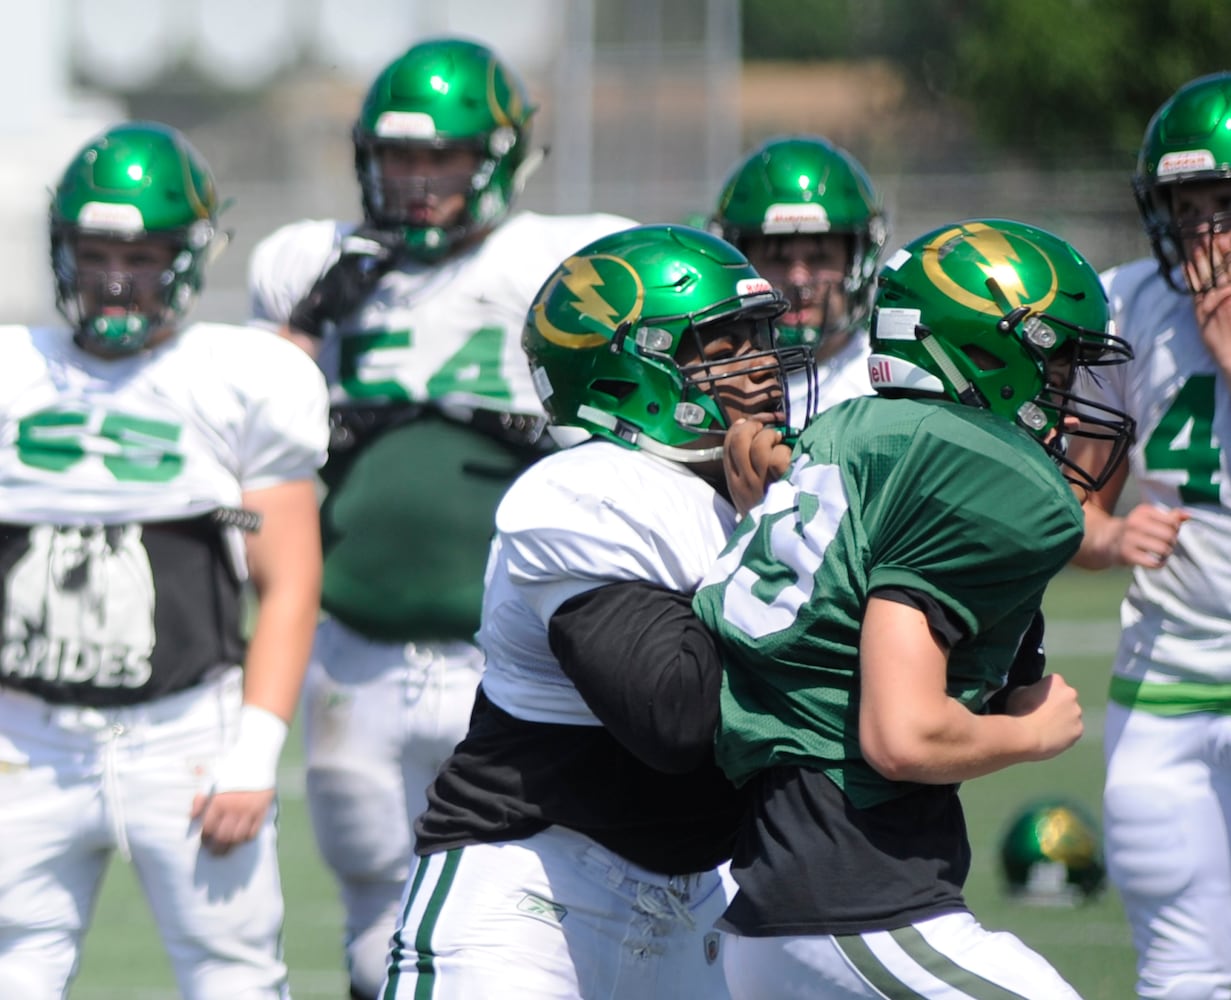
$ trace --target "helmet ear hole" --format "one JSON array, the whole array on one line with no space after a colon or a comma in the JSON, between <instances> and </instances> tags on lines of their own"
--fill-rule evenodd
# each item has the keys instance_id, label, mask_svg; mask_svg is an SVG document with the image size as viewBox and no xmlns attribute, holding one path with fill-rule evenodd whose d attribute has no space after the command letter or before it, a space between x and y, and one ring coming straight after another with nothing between
<instances>
[{"instance_id":1,"label":"helmet ear hole","mask_svg":"<svg viewBox=\"0 0 1231 1000\"><path fill-rule=\"evenodd\" d=\"M636 391L636 385L630 382L614 379L598 379L589 384L592 391L609 396L616 403L622 402Z\"/></svg>"},{"instance_id":2,"label":"helmet ear hole","mask_svg":"<svg viewBox=\"0 0 1231 1000\"><path fill-rule=\"evenodd\" d=\"M1006 366L1004 360L978 345L968 343L959 348L979 370L985 372L1001 370ZM1009 399L1012 394L1010 386L1010 397L1004 397Z\"/></svg>"}]
</instances>

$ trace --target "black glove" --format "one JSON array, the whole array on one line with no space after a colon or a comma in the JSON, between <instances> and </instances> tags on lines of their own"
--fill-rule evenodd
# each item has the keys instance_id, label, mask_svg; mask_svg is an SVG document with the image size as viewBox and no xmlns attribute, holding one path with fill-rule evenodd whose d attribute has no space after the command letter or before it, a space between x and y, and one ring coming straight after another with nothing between
<instances>
[{"instance_id":1,"label":"black glove","mask_svg":"<svg viewBox=\"0 0 1231 1000\"><path fill-rule=\"evenodd\" d=\"M1008 696L1013 690L1040 681L1045 674L1046 660L1044 644L1044 619L1041 611L1037 611L1021 640L1018 650L1009 670L1006 685L991 698L988 704L988 711L992 714L1006 714Z\"/></svg>"},{"instance_id":2,"label":"black glove","mask_svg":"<svg viewBox=\"0 0 1231 1000\"><path fill-rule=\"evenodd\" d=\"M381 278L394 265L396 235L372 230L359 230L342 240L339 258L321 274L306 294L293 308L288 319L288 326L312 337L322 337L325 322L336 323L359 306Z\"/></svg>"}]
</instances>

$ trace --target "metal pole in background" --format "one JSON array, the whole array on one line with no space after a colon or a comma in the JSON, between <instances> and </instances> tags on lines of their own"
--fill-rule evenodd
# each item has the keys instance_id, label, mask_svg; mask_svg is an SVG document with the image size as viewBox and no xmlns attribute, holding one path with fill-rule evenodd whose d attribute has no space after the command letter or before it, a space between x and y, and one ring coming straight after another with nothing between
<instances>
[{"instance_id":1,"label":"metal pole in background","mask_svg":"<svg viewBox=\"0 0 1231 1000\"><path fill-rule=\"evenodd\" d=\"M707 0L705 18L705 69L708 99L706 103L708 116L705 151L705 175L708 189L714 192L716 199L719 187L744 145L740 124L740 68L742 61L742 45L739 0Z\"/></svg>"},{"instance_id":2,"label":"metal pole in background","mask_svg":"<svg viewBox=\"0 0 1231 1000\"><path fill-rule=\"evenodd\" d=\"M562 50L556 65L553 107L555 125L548 162L554 180L553 209L557 212L583 212L593 210L594 72L594 0L573 0L566 8Z\"/></svg>"}]
</instances>

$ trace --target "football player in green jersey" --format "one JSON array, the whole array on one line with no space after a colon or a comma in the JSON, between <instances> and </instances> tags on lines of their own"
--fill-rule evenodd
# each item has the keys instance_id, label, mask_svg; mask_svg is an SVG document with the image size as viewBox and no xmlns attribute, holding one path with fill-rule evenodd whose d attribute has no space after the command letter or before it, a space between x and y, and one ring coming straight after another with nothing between
<instances>
[{"instance_id":1,"label":"football player in green jersey","mask_svg":"<svg viewBox=\"0 0 1231 1000\"><path fill-rule=\"evenodd\" d=\"M1221 72L1187 82L1162 104L1145 129L1133 185L1153 255L1111 268L1103 277L1117 327L1135 351L1134 363L1089 387L1092 395L1135 416L1139 436L1119 474L1085 504L1086 536L1076 562L1089 570L1128 565L1133 572L1121 612L1122 631L1114 659L1104 739L1107 768L1102 799L1108 875L1124 902L1138 956L1138 996L1162 1000L1231 999L1231 939L1224 927L1231 906L1231 757L1224 748L1231 746L1231 471L1226 446L1231 440L1231 180L1231 73ZM1121 516L1115 510L1130 480L1141 500Z\"/></svg>"},{"instance_id":2,"label":"football player in green jersey","mask_svg":"<svg viewBox=\"0 0 1231 1000\"><path fill-rule=\"evenodd\" d=\"M1108 331L1108 308L1097 274L1065 241L1021 222L984 220L954 223L919 238L889 257L879 278L872 322L871 379L877 395L843 402L819 415L800 436L788 476L770 486L763 503L752 507L697 594L693 607L719 638L725 669L716 750L720 766L753 800L731 865L740 890L720 925L733 934L723 960L733 998L960 998L991 995L1073 1000L1076 994L1045 960L1010 935L984 931L961 896L971 856L957 793L959 783L1021 762L1051 758L1069 747L1083 732L1075 691L1058 675L1026 679L988 711L1010 679L1011 664L1050 579L1078 549L1083 518L1072 484L1091 490L1104 483L1132 433L1132 421L1073 392L1073 376L1086 368L1125 361L1131 352ZM1065 437L1092 434L1112 445L1102 468L1082 468L1066 456Z\"/></svg>"},{"instance_id":3,"label":"football player in green jersey","mask_svg":"<svg viewBox=\"0 0 1231 1000\"><path fill-rule=\"evenodd\" d=\"M474 644L494 508L511 481L552 443L519 341L525 313L541 284L564 257L594 239L633 223L607 214L551 216L512 208L539 155L530 138L535 110L518 75L485 45L459 38L437 38L414 44L375 75L351 132L363 220L308 219L283 226L259 243L251 259L252 322L292 338L317 358L330 383L333 429L321 517L324 554L323 610L304 697L308 800L318 848L338 879L346 911L345 946L353 996L375 998L411 850L410 820L424 808L423 790L464 732L484 659Z\"/></svg>"}]
</instances>

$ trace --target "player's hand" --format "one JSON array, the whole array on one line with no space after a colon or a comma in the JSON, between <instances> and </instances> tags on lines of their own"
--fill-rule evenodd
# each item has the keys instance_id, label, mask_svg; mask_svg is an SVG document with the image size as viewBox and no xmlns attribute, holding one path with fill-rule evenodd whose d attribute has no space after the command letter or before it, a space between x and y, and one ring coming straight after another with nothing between
<instances>
[{"instance_id":1,"label":"player's hand","mask_svg":"<svg viewBox=\"0 0 1231 1000\"><path fill-rule=\"evenodd\" d=\"M1191 288L1210 288L1194 296L1194 308L1202 341L1224 374L1231 378L1231 274L1227 273L1231 262L1221 245L1225 237L1215 236L1209 246L1203 243L1191 247L1189 257L1184 266L1185 274Z\"/></svg>"},{"instance_id":2,"label":"player's hand","mask_svg":"<svg viewBox=\"0 0 1231 1000\"><path fill-rule=\"evenodd\" d=\"M260 830L274 798L274 789L257 791L234 791L195 795L189 820L199 825L201 845L210 853L217 856L225 855L234 848L254 838Z\"/></svg>"},{"instance_id":3,"label":"player's hand","mask_svg":"<svg viewBox=\"0 0 1231 1000\"><path fill-rule=\"evenodd\" d=\"M360 230L342 240L338 257L317 279L311 288L293 308L287 322L289 329L317 338L322 336L325 322L335 323L356 309L366 298L394 261L395 249L388 234L375 231Z\"/></svg>"},{"instance_id":4,"label":"player's hand","mask_svg":"<svg viewBox=\"0 0 1231 1000\"><path fill-rule=\"evenodd\" d=\"M1018 717L1031 726L1037 744L1033 760L1050 759L1072 746L1083 734L1082 711L1075 691L1060 674L1045 675L1039 682L1016 689L1009 695L1006 715Z\"/></svg>"},{"instance_id":5,"label":"player's hand","mask_svg":"<svg viewBox=\"0 0 1231 1000\"><path fill-rule=\"evenodd\" d=\"M1118 561L1124 564L1152 569L1162 566L1174 551L1181 525L1192 516L1181 509L1166 509L1150 504L1138 504L1124 517L1120 526L1115 548Z\"/></svg>"},{"instance_id":6,"label":"player's hand","mask_svg":"<svg viewBox=\"0 0 1231 1000\"><path fill-rule=\"evenodd\" d=\"M749 418L741 418L726 432L723 449L723 464L730 497L738 512L743 515L763 501L768 485L778 479L789 469L792 448L784 443L780 430L767 425L771 415L759 415Z\"/></svg>"}]
</instances>

